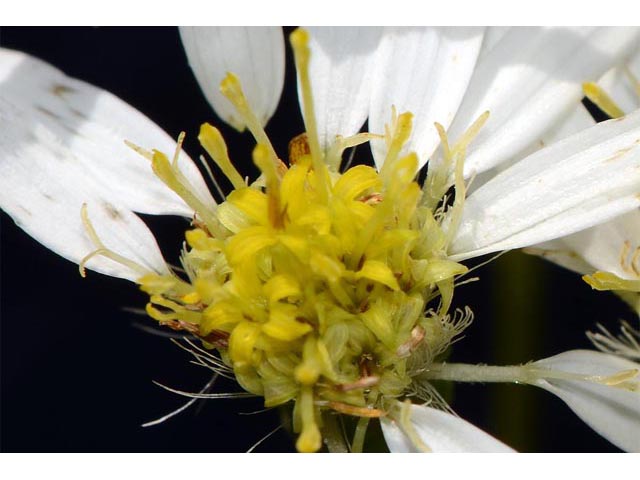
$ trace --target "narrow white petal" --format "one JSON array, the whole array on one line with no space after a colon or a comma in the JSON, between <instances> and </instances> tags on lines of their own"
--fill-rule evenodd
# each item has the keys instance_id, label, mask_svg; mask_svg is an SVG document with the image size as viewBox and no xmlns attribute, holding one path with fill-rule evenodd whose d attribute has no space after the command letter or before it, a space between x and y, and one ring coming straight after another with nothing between
<instances>
[{"instance_id":1,"label":"narrow white petal","mask_svg":"<svg viewBox=\"0 0 640 480\"><path fill-rule=\"evenodd\" d=\"M220 83L229 71L239 78L250 106L264 126L275 112L283 88L285 67L284 41L282 29L278 27L180 27L181 38L191 67L205 96L220 118L239 130L244 129L244 122L239 118L234 108L219 90Z\"/></svg>"},{"instance_id":2,"label":"narrow white petal","mask_svg":"<svg viewBox=\"0 0 640 480\"><path fill-rule=\"evenodd\" d=\"M623 66L614 68L605 74L598 82L601 87L608 93L619 107L625 112L629 112L634 110L640 108L640 91L638 91L634 81L640 79L640 47Z\"/></svg>"},{"instance_id":3,"label":"narrow white petal","mask_svg":"<svg viewBox=\"0 0 640 480\"><path fill-rule=\"evenodd\" d=\"M502 26L490 26L485 29L485 33L481 50L479 57L479 61L480 60L489 53L512 28L516 28L518 27Z\"/></svg>"},{"instance_id":4,"label":"narrow white petal","mask_svg":"<svg viewBox=\"0 0 640 480\"><path fill-rule=\"evenodd\" d=\"M164 131L142 114L110 93L78 80L68 77L50 65L22 53L0 48L0 116L3 126L2 149L5 155L0 161L4 168L9 168L7 155L22 163L31 161L24 154L34 142L44 142L40 153L52 161L43 161L39 166L52 176L59 176L58 161L75 162L93 182L99 193L110 201L142 213L192 215L193 211L155 176L149 162L124 144L124 140L128 140L146 149L157 149L172 157L177 144ZM198 196L206 203L214 202L197 168L186 154L180 156L180 168L192 184ZM11 177L14 182L29 182L29 170L20 170L26 177ZM0 181L2 188L9 180L4 176ZM36 140L35 130L41 133ZM81 177L73 180L82 182Z\"/></svg>"},{"instance_id":5,"label":"narrow white petal","mask_svg":"<svg viewBox=\"0 0 640 480\"><path fill-rule=\"evenodd\" d=\"M601 435L623 450L635 452L640 452L640 389L638 389L638 376L629 382L636 382L636 390L632 391L617 387L603 385L589 381L552 379L538 381L536 385L558 396L586 423ZM534 365L570 373L607 376L630 370L640 370L640 364L612 355L594 351L576 350L567 352L534 363Z\"/></svg>"},{"instance_id":6,"label":"narrow white petal","mask_svg":"<svg viewBox=\"0 0 640 480\"><path fill-rule=\"evenodd\" d=\"M573 250L565 244L562 238L542 243L524 249L525 252L533 255L537 255L565 268L580 274L594 273L593 266L588 263Z\"/></svg>"},{"instance_id":7,"label":"narrow white petal","mask_svg":"<svg viewBox=\"0 0 640 480\"><path fill-rule=\"evenodd\" d=\"M511 28L478 63L462 103L448 133L450 138L456 139L485 111L490 111L490 118L469 148L465 168L465 174L479 173L513 157L538 139L551 127L574 109L582 96L582 82L597 79L630 52L638 38L639 30L635 28L590 27L552 28Z\"/></svg>"},{"instance_id":8,"label":"narrow white petal","mask_svg":"<svg viewBox=\"0 0 640 480\"><path fill-rule=\"evenodd\" d=\"M481 173L473 179L469 188L469 194L477 190L483 185L500 173L515 165L517 162L543 148L592 126L596 123L583 105L579 103L570 115L566 118L552 130L548 131L518 155L502 162L491 169Z\"/></svg>"},{"instance_id":9,"label":"narrow white petal","mask_svg":"<svg viewBox=\"0 0 640 480\"><path fill-rule=\"evenodd\" d=\"M321 146L326 149L330 147L337 134L348 137L357 133L366 120L369 110L371 87L371 70L382 29L377 27L308 27L311 53L310 70L316 118Z\"/></svg>"},{"instance_id":10,"label":"narrow white petal","mask_svg":"<svg viewBox=\"0 0 640 480\"><path fill-rule=\"evenodd\" d=\"M378 50L373 80L369 125L369 130L374 133L384 133L384 125L390 123L392 106L396 107L399 114L408 111L414 114L412 135L407 147L407 151L414 151L419 155L420 165L424 165L439 144L439 137L433 123L438 122L446 128L450 125L459 106L474 68L481 47L484 29L477 27L466 28L417 27L413 28L392 28L386 29ZM374 158L378 167L383 161L387 150L383 141L372 142Z\"/></svg>"},{"instance_id":11,"label":"narrow white petal","mask_svg":"<svg viewBox=\"0 0 640 480\"><path fill-rule=\"evenodd\" d=\"M473 193L466 201L461 223L450 249L454 259L468 258L496 251L524 247L567 235L606 221L640 206L640 111L624 118L601 123L533 154L497 176Z\"/></svg>"},{"instance_id":12,"label":"narrow white petal","mask_svg":"<svg viewBox=\"0 0 640 480\"><path fill-rule=\"evenodd\" d=\"M143 222L128 209L109 202L98 195L95 182L86 176L86 172L68 159L71 153L61 146L57 151L50 150L47 142L34 142L23 146L18 153L8 152L2 147L6 141L3 129L0 133L0 177L2 185L0 189L0 205L26 233L53 251L75 263L79 263L84 257L97 249L91 241L81 220L81 206L87 202L89 217L100 239L106 247L149 270L167 274L168 270L153 236ZM86 267L112 276L135 281L141 273L102 257L94 257ZM36 127L32 133L36 139L50 134L45 130L41 130ZM51 162L58 162L55 176L45 164Z\"/></svg>"},{"instance_id":13,"label":"narrow white petal","mask_svg":"<svg viewBox=\"0 0 640 480\"><path fill-rule=\"evenodd\" d=\"M560 239L569 251L573 252L591 266L589 273L599 270L613 273L619 277L631 280L637 279L637 275L631 269L628 263L636 249L640 249L640 210L634 210L611 221Z\"/></svg>"},{"instance_id":14,"label":"narrow white petal","mask_svg":"<svg viewBox=\"0 0 640 480\"><path fill-rule=\"evenodd\" d=\"M436 453L462 453L466 452L503 453L514 452L514 450L468 422L451 414L425 406L417 405L411 405L411 422L413 427L423 443ZM417 452L417 450L395 421L383 418L381 422L382 430L390 452L400 453Z\"/></svg>"}]
</instances>

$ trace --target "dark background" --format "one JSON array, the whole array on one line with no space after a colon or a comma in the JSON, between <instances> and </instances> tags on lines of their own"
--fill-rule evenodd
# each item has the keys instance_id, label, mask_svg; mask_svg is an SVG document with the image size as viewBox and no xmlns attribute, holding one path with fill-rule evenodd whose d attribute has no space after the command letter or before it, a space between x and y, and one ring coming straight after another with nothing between
<instances>
[{"instance_id":1,"label":"dark background","mask_svg":"<svg viewBox=\"0 0 640 480\"><path fill-rule=\"evenodd\" d=\"M202 452L245 451L279 424L278 411L252 413L262 409L259 399L206 400L159 426L143 428L139 425L168 413L187 400L153 385L152 380L183 390L196 391L208 380L210 372L188 363L189 357L166 339L141 330L138 325L154 326L151 320L126 312L123 307L142 307L147 299L133 284L90 272L85 280L79 276L77 266L51 253L18 229L6 214L0 213L1 319L0 450L10 452L101 452L191 451ZM214 116L190 71L175 28L1 28L0 46L27 52L48 61L68 74L107 89L138 108L174 137L184 130L187 134L185 148L194 159L201 153L196 137L200 124L207 120L217 125L227 140L232 157L244 174L256 174L248 161L254 142L248 134L238 134ZM521 363L575 348L591 347L583 333L597 322L616 328L616 318L632 316L612 294L592 292L575 274L517 252L509 253L479 270L481 281L456 289L456 305L471 305L477 318L454 349L451 361L506 364ZM455 390L452 406L460 415L521 451L617 451L613 446L586 427L559 399L541 390L517 385L461 385ZM290 138L303 131L298 110L291 56L288 50L287 81L282 102L267 129L277 151L284 155ZM187 224L183 219L145 217L169 260L175 260ZM257 451L293 451L293 441L282 429L259 446ZM219 382L214 391L236 391L234 384Z\"/></svg>"}]
</instances>

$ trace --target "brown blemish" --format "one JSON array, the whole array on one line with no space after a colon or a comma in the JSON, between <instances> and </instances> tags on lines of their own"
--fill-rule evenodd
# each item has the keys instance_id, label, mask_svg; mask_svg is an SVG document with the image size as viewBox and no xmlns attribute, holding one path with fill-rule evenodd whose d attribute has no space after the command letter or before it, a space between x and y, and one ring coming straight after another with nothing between
<instances>
[{"instance_id":1,"label":"brown blemish","mask_svg":"<svg viewBox=\"0 0 640 480\"><path fill-rule=\"evenodd\" d=\"M18 208L24 212L26 214L31 217L32 216L33 216L32 212L26 208L20 205L18 205Z\"/></svg>"},{"instance_id":2,"label":"brown blemish","mask_svg":"<svg viewBox=\"0 0 640 480\"><path fill-rule=\"evenodd\" d=\"M75 89L72 88L65 85L59 84L54 84L50 89L51 93L52 93L56 96L61 97L66 94L75 92Z\"/></svg>"},{"instance_id":3,"label":"brown blemish","mask_svg":"<svg viewBox=\"0 0 640 480\"><path fill-rule=\"evenodd\" d=\"M47 116L56 120L61 120L61 117L50 110L46 108L41 106L37 106L36 109Z\"/></svg>"},{"instance_id":4,"label":"brown blemish","mask_svg":"<svg viewBox=\"0 0 640 480\"><path fill-rule=\"evenodd\" d=\"M112 220L117 221L121 219L122 218L120 212L114 208L111 204L105 202L104 206L107 213Z\"/></svg>"},{"instance_id":5,"label":"brown blemish","mask_svg":"<svg viewBox=\"0 0 640 480\"><path fill-rule=\"evenodd\" d=\"M634 146L630 146L619 150L614 153L611 157L608 158L603 162L607 163L612 162L618 159L623 156L630 151L633 147Z\"/></svg>"},{"instance_id":6,"label":"brown blemish","mask_svg":"<svg viewBox=\"0 0 640 480\"><path fill-rule=\"evenodd\" d=\"M82 119L87 119L88 117L82 112L74 108L70 108L71 113L78 117Z\"/></svg>"}]
</instances>

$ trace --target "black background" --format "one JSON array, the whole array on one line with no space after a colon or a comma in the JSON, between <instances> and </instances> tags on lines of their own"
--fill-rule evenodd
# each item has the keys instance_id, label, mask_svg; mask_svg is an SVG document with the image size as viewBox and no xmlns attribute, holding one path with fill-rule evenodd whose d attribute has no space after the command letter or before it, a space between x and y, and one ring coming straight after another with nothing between
<instances>
[{"instance_id":1,"label":"black background","mask_svg":"<svg viewBox=\"0 0 640 480\"><path fill-rule=\"evenodd\" d=\"M165 339L142 330L135 325L153 325L151 320L123 311L123 307L142 307L147 299L133 284L90 272L87 279L81 279L76 266L52 253L19 230L5 213L0 214L1 290L1 450L14 452L73 451L113 452L180 451L213 452L244 451L279 424L277 411L254 413L262 409L259 399L206 400L161 425L144 429L139 425L169 412L186 401L152 384L152 379L181 390L196 391L209 379L207 370L188 364L189 356ZM248 161L254 140L247 134L238 134L215 117L191 74L175 28L4 28L0 30L0 46L22 50L50 62L68 74L107 89L145 113L175 138L183 129L187 134L185 148L194 159L201 153L196 137L200 123L214 122L225 135L233 159L245 175L256 173ZM481 281L456 289L456 305L471 305L477 319L454 349L451 360L478 363L520 363L577 348L590 348L583 331L600 321L614 328L616 318L632 315L610 294L592 292L575 274L520 253L509 253L479 270ZM516 385L461 385L455 391L452 406L462 416L521 451L617 451L613 446L586 427L561 401L544 391ZM267 129L278 152L285 156L288 140L302 131L289 50L284 98ZM170 262L176 258L186 224L183 219L145 217ZM282 429L263 443L257 451L293 451L293 441ZM220 381L215 391L237 391L237 387Z\"/></svg>"}]
</instances>

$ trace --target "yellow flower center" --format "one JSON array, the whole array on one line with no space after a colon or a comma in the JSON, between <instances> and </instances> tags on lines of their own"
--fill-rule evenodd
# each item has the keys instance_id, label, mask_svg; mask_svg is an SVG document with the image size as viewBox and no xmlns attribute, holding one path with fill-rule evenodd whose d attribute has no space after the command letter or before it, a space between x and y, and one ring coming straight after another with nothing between
<instances>
[{"instance_id":1,"label":"yellow flower center","mask_svg":"<svg viewBox=\"0 0 640 480\"><path fill-rule=\"evenodd\" d=\"M412 384L412 376L427 367L434 357L443 352L470 319L470 313L449 317L455 277L466 272L467 267L447 259L446 250L458 222L465 193L461 164L467 144L486 119L485 114L456 145L450 149L441 126L445 162L430 171L424 190L415 181L419 163L415 154L399 155L411 132L411 114L394 115L384 138L389 151L381 171L360 164L341 173L338 169L344 149L376 137L365 133L346 139L339 138L327 152L321 151L317 138L308 70L309 55L306 32L298 30L291 36L305 105L306 135L292 140L288 167L279 158L248 105L238 79L230 73L220 86L258 142L252 158L263 174L256 182L248 186L232 164L220 132L209 124L203 124L198 139L234 187L222 205L203 205L178 167L176 154L172 162L163 153L132 147L151 160L155 173L196 211L192 229L186 232L186 245L181 259L186 276L146 274L137 281L150 296L146 311L163 325L192 333L217 352L244 390L264 397L267 408L294 401L294 430L299 433L297 447L301 452L321 449L322 414L335 412L366 418L383 416L395 399L420 389ZM455 184L455 201L449 206L445 196L451 184Z\"/></svg>"}]
</instances>

